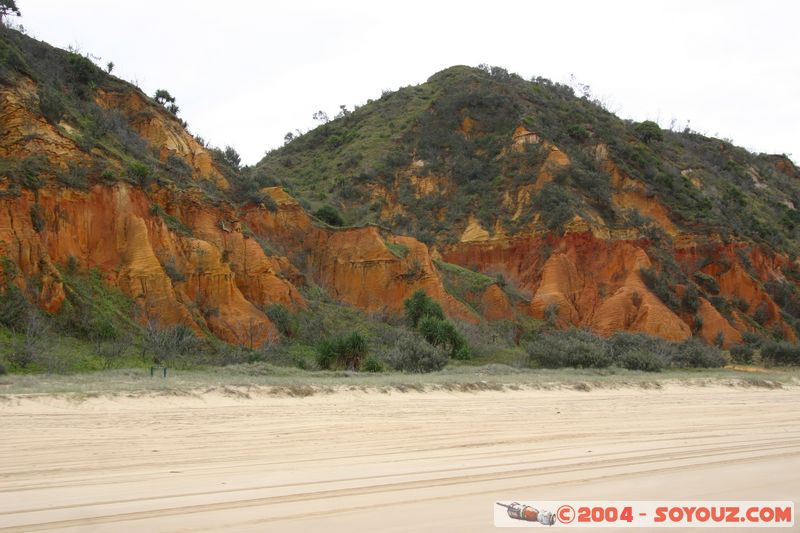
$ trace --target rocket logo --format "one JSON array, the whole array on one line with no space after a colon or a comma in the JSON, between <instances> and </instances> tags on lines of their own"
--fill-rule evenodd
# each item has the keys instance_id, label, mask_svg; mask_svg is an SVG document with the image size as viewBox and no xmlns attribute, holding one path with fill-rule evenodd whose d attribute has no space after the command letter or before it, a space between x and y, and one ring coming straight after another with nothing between
<instances>
[{"instance_id":1,"label":"rocket logo","mask_svg":"<svg viewBox=\"0 0 800 533\"><path fill-rule=\"evenodd\" d=\"M551 526L555 523L556 517L551 511L540 510L533 507L514 502L510 504L505 504L497 501L496 504L506 508L509 517L513 519L531 522L537 522L543 525Z\"/></svg>"}]
</instances>

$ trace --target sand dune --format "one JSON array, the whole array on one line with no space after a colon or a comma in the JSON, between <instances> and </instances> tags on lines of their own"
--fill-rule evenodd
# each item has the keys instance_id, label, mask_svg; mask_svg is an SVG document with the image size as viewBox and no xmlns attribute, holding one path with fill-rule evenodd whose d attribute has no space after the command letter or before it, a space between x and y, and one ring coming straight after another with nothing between
<instances>
[{"instance_id":1,"label":"sand dune","mask_svg":"<svg viewBox=\"0 0 800 533\"><path fill-rule=\"evenodd\" d=\"M4 427L0 455L0 529L19 531L438 531L486 531L492 529L493 502L498 499L763 499L800 500L800 392L795 388L776 390L669 386L660 390L543 391L391 393L345 391L302 398L265 396L246 399L217 393L190 397L96 398L77 403L53 397L5 401L0 407Z\"/></svg>"}]
</instances>

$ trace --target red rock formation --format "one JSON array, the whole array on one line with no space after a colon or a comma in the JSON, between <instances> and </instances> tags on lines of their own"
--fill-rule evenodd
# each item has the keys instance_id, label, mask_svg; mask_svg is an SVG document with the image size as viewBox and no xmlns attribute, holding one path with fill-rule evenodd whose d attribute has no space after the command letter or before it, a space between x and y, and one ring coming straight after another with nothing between
<instances>
[{"instance_id":1,"label":"red rock formation","mask_svg":"<svg viewBox=\"0 0 800 533\"><path fill-rule=\"evenodd\" d=\"M169 230L159 215L150 209L150 203L141 190L119 184L113 187L97 185L86 192L49 187L39 190L36 196L44 218L44 227L40 233L34 230L29 212L35 201L33 192L24 191L19 197L0 201L0 256L9 257L26 276L41 276L43 282L37 299L50 312L57 311L64 296L63 282L53 264L65 265L72 257L81 268L99 268L109 283L114 284L138 303L143 312L142 320L152 319L163 325L186 324L201 333L206 326L220 338L234 342L253 337L257 345L276 331L262 311L246 299L236 282L236 275L222 259L224 249L214 244L222 239L204 227L206 240L177 234ZM271 262L261 252L251 247L248 252L256 266L257 275L247 275L251 270L244 270L241 279L246 290L257 295L257 303L278 302L297 296L296 289L263 267ZM170 279L165 265L179 274L182 279ZM266 287L274 287L275 295L265 291Z\"/></svg>"},{"instance_id":2,"label":"red rock formation","mask_svg":"<svg viewBox=\"0 0 800 533\"><path fill-rule=\"evenodd\" d=\"M369 312L402 313L404 300L420 288L441 303L446 313L455 318L473 322L479 319L468 308L445 291L440 278L434 269L427 247L412 237L391 236L374 226L341 229L324 227L313 222L298 203L279 188L269 188L262 190L271 196L279 208L274 212L261 208L250 208L243 218L256 235L264 235L299 257L295 264L309 269L318 283L326 288L336 299ZM398 245L408 251L403 257L398 257L386 245L387 241Z\"/></svg>"},{"instance_id":3,"label":"red rock formation","mask_svg":"<svg viewBox=\"0 0 800 533\"><path fill-rule=\"evenodd\" d=\"M492 284L481 294L480 306L486 319L491 321L496 320L510 320L514 318L514 310L509 301L507 296L497 284Z\"/></svg>"}]
</instances>

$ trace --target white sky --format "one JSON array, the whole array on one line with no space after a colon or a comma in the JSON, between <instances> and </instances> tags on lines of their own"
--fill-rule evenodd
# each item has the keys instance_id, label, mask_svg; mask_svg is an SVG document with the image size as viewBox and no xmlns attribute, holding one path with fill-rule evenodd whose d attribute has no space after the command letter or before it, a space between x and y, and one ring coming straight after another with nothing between
<instances>
[{"instance_id":1,"label":"white sky","mask_svg":"<svg viewBox=\"0 0 800 533\"><path fill-rule=\"evenodd\" d=\"M674 118L700 132L726 138L755 151L793 154L794 161L800 161L800 41L797 33L800 8L798 1L640 1L417 1L205 1L16 0L24 16L18 21L35 37L60 47L75 46L116 65L114 74L138 84L148 94L165 87L174 95L191 130L217 146L233 145L249 165L259 160L266 150L281 145L286 131L313 127L312 113L321 108L333 116L341 103L352 106L380 96L382 90L423 82L432 74L454 64L502 66L525 77L542 76L566 83L572 73L623 118L656 120L666 128Z\"/></svg>"}]
</instances>

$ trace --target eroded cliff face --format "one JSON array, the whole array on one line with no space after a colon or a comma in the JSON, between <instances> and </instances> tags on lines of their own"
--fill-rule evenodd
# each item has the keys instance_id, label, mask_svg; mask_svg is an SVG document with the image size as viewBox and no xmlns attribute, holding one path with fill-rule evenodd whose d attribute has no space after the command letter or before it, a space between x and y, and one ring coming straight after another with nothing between
<instances>
[{"instance_id":1,"label":"eroded cliff face","mask_svg":"<svg viewBox=\"0 0 800 533\"><path fill-rule=\"evenodd\" d=\"M57 312L64 297L64 289L56 266L63 267L71 262L82 269L98 269L107 283L118 287L138 304L141 322L152 320L163 326L185 324L201 334L206 329L225 340L242 343L252 337L258 345L276 331L261 310L245 298L243 292L254 293L268 283L274 285L274 301L287 300L287 295L296 293L288 283L259 264L270 262L262 253L251 252L260 267L252 276L248 265L240 263L232 265L228 259L245 253L247 246L239 239L227 239L209 232L198 222L198 236L182 235L170 230L142 191L124 184L112 186L97 185L85 192L53 187L41 188L36 194L25 190L18 198L0 200L0 255L12 260L24 275L17 278L23 283L26 278L43 277L38 299L49 312ZM30 214L35 205L39 206L43 222L40 228L34 228ZM189 211L195 206L181 206Z\"/></svg>"},{"instance_id":2,"label":"eroded cliff face","mask_svg":"<svg viewBox=\"0 0 800 533\"><path fill-rule=\"evenodd\" d=\"M779 308L763 288L762 282L784 278L781 269L790 262L784 256L767 254L755 246L718 244L688 245L673 249L674 259L688 277L699 271L710 276L719 284L719 295L727 300L737 299L747 303L747 309L732 309L727 319L704 297L699 297L697 313L693 314L671 309L654 294L643 281L641 271L657 266L649 255L649 243L645 240L604 239L588 231L557 237L551 234L458 243L441 252L443 259L452 263L472 266L485 273L500 273L530 299L525 311L535 317L553 320L560 327L585 326L605 336L621 330L646 333L677 341L688 338L699 324L696 333L709 343L717 342L721 332L724 347L741 342L743 333L755 330L753 318L757 312L765 314L765 327L778 327L788 339L796 339L793 329L782 320ZM748 267L743 266L741 257L748 257Z\"/></svg>"},{"instance_id":3,"label":"eroded cliff face","mask_svg":"<svg viewBox=\"0 0 800 533\"><path fill-rule=\"evenodd\" d=\"M522 125L512 133L501 155L537 150L541 160L520 159L531 179L512 185L497 198L505 218L485 228L474 211L467 211L452 242L431 250L418 240L375 226L332 228L309 216L298 202L278 186L261 190L271 201L240 206L207 197L197 185L206 179L224 193L231 185L208 150L183 128L179 120L136 90L95 90L92 102L120 114L162 163L176 157L184 163L195 183L181 190L169 181L140 186L90 175L87 190L64 187L54 179L56 170L101 162L123 174L130 161L100 144L88 151L79 145L80 133L67 123L51 124L36 111L38 93L35 81L23 76L16 85L0 88L0 156L13 161L40 155L50 164L40 177L40 189L11 189L9 176L0 175L0 257L12 262L21 274L12 281L30 292L43 310L57 314L68 292L61 274L67 264L98 270L107 283L120 289L137 303L139 322L153 321L164 326L184 324L200 334L208 332L232 343L257 346L278 333L264 311L275 302L297 311L308 305L299 289L312 282L324 287L334 299L377 316L402 314L404 301L419 288L439 302L449 316L463 321L514 320L520 313L551 321L558 327L584 326L606 336L620 330L640 332L680 341L694 334L708 342L737 343L758 324L796 341L794 330L782 319L781 309L763 288L768 281L785 280L784 270L792 265L788 257L746 243L732 244L716 236L690 234L640 180L623 172L612 159L605 143L592 144L585 155L607 175L612 208L621 213L635 210L648 221L648 228L605 224L602 211L590 209L549 230L542 222L544 213L533 208L535 195L565 175L574 163L565 151ZM410 210L399 201L399 188L410 185L414 201L453 194L458 185L451 177L426 171L425 162L412 158L409 166L384 185L372 184L367 197L384 202L379 213L387 221ZM666 256L679 267L688 281L700 272L718 284L718 294L701 293L693 310L671 308L644 283L642 270L663 271ZM448 293L432 257L489 275L501 274L515 295L493 282L459 299ZM788 159L776 158L773 166L787 178L799 174ZM480 135L480 123L465 117L459 131L467 137ZM655 227L668 238L656 248L649 234ZM703 180L686 170L693 187L703 188ZM721 308L715 298L738 302L733 308ZM449 205L431 213L441 223ZM669 287L681 298L687 286Z\"/></svg>"},{"instance_id":4,"label":"eroded cliff face","mask_svg":"<svg viewBox=\"0 0 800 533\"><path fill-rule=\"evenodd\" d=\"M41 188L36 194L25 190L18 198L0 200L0 255L13 261L24 275L16 278L23 287L25 278L41 279L37 297L42 308L56 313L64 299L64 287L58 269L73 261L82 269L99 269L108 284L118 287L138 304L141 322L152 320L163 326L185 324L200 334L207 330L230 343L259 345L277 332L263 311L274 302L295 310L307 305L298 288L306 281L298 266L338 300L372 314L401 314L404 300L419 288L441 303L449 316L475 323L480 317L445 291L425 245L412 238L382 234L378 227L335 229L318 226L282 189L269 191L280 204L274 212L254 206L239 214L232 209L214 208L177 193L162 191L147 196L142 190L122 183L113 186L97 185L84 192L54 187ZM258 238L290 252L296 263L283 256L266 256ZM30 212L36 204L43 214L43 227L35 230ZM187 228L182 232L168 227L164 214L180 221ZM388 248L387 241L408 251L400 258Z\"/></svg>"},{"instance_id":5,"label":"eroded cliff face","mask_svg":"<svg viewBox=\"0 0 800 533\"><path fill-rule=\"evenodd\" d=\"M323 227L313 221L296 201L279 188L267 188L262 191L271 197L278 207L274 212L260 206L247 210L243 218L255 234L266 236L295 259L295 264L311 273L315 281L328 289L334 298L370 313L403 313L403 303L414 291L421 289L441 304L448 315L463 320L473 322L479 319L469 308L447 293L433 265L427 246L410 237L392 235L375 226L341 229ZM404 252L398 255L390 249L387 243L393 244Z\"/></svg>"}]
</instances>

